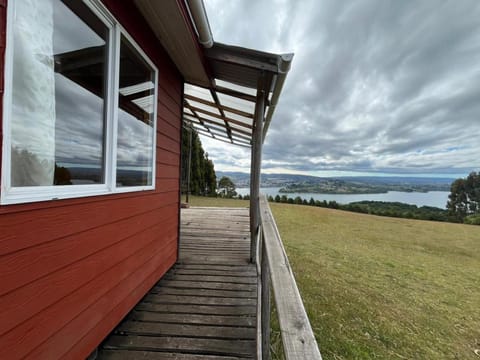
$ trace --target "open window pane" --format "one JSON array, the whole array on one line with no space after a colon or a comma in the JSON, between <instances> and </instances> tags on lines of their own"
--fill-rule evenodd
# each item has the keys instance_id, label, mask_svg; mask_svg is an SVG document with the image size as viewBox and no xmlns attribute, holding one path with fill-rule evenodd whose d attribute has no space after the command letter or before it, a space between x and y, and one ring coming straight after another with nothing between
<instances>
[{"instance_id":1,"label":"open window pane","mask_svg":"<svg viewBox=\"0 0 480 360\"><path fill-rule=\"evenodd\" d=\"M117 163L116 176L117 186L152 186L153 158L154 114L155 73L129 41L122 35L120 50L119 103L117 145Z\"/></svg>"},{"instance_id":2,"label":"open window pane","mask_svg":"<svg viewBox=\"0 0 480 360\"><path fill-rule=\"evenodd\" d=\"M13 30L13 67L12 90L11 141L11 187L104 183L104 156L105 98L108 38L108 28L92 14L82 2L53 0L37 1L15 0L16 9Z\"/></svg>"}]
</instances>

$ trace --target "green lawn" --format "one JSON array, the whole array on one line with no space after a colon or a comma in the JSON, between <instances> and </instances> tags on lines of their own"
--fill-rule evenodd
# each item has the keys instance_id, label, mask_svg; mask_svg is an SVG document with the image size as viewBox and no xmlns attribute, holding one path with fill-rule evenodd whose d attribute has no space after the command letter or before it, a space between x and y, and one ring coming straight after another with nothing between
<instances>
[{"instance_id":1,"label":"green lawn","mask_svg":"<svg viewBox=\"0 0 480 360\"><path fill-rule=\"evenodd\" d=\"M241 200L221 198L212 197L190 196L189 203L191 206L224 207L249 207L249 200ZM185 203L185 194L182 197L182 202Z\"/></svg>"},{"instance_id":2,"label":"green lawn","mask_svg":"<svg viewBox=\"0 0 480 360\"><path fill-rule=\"evenodd\" d=\"M480 359L475 350L480 349L480 226L454 224L381 217L305 206L284 204L271 204L272 209L297 280L307 311L324 359ZM216 200L215 206L221 206L223 200ZM247 206L248 202L237 201L242 206ZM208 206L200 199L198 205Z\"/></svg>"}]
</instances>

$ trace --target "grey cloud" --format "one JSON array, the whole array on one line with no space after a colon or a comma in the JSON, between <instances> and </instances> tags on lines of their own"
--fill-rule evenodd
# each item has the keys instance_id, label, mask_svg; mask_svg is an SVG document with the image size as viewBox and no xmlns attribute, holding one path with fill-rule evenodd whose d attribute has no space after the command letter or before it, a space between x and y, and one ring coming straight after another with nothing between
<instances>
[{"instance_id":1,"label":"grey cloud","mask_svg":"<svg viewBox=\"0 0 480 360\"><path fill-rule=\"evenodd\" d=\"M300 171L334 170L418 173L424 171L443 173L467 172L480 168L480 143L478 139L480 128L480 4L477 0L437 1L360 0L347 2L332 0L312 1L239 1L225 2L206 0L214 38L218 41L274 52L295 51L295 57L264 147L264 168L281 168ZM207 149L217 166L245 164L249 155L228 156L229 147L215 147L219 154ZM449 152L444 150L460 144L462 148ZM218 7L222 14L214 13Z\"/></svg>"}]
</instances>

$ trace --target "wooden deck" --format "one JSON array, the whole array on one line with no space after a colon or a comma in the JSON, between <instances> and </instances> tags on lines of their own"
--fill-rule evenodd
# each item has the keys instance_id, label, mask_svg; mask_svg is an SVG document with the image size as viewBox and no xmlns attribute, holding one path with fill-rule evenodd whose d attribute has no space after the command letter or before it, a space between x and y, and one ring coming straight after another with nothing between
<instances>
[{"instance_id":1,"label":"wooden deck","mask_svg":"<svg viewBox=\"0 0 480 360\"><path fill-rule=\"evenodd\" d=\"M98 355L98 359L120 360L147 359L182 359L213 360L247 358L254 358L256 353L257 272L255 266L248 263L250 254L249 209L205 208L182 209L181 234L179 261L154 287L123 321L103 344Z\"/></svg>"}]
</instances>

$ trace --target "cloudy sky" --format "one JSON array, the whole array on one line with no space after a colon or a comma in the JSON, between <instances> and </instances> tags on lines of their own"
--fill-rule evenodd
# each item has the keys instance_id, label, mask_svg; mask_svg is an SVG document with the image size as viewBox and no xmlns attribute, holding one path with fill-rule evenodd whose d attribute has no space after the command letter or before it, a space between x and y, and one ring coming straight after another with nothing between
<instances>
[{"instance_id":1,"label":"cloudy sky","mask_svg":"<svg viewBox=\"0 0 480 360\"><path fill-rule=\"evenodd\" d=\"M295 57L265 143L263 157L263 172L298 172L316 175L343 175L367 173L384 174L426 174L462 176L473 170L480 171L480 0L437 1L379 0L340 1L336 0L204 0L215 41L276 53L295 52ZM203 143L218 170L232 170L249 171L249 151L202 137Z\"/></svg>"}]
</instances>

